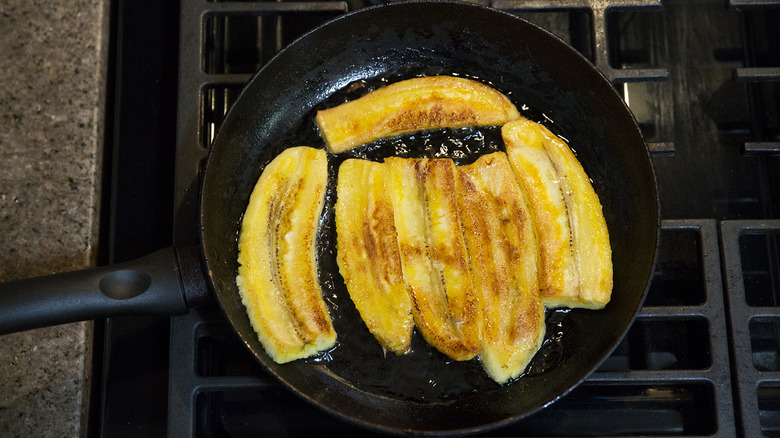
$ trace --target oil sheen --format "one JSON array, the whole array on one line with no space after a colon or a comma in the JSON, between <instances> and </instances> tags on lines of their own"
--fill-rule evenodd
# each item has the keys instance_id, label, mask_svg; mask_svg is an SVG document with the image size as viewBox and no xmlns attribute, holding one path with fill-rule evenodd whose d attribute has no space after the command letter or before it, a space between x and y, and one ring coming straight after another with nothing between
<instances>
[{"instance_id":1,"label":"oil sheen","mask_svg":"<svg viewBox=\"0 0 780 438\"><path fill-rule=\"evenodd\" d=\"M378 161L390 156L413 158L452 158L457 165L469 164L484 154L505 150L499 126L475 128L443 129L415 133L376 141L338 155L328 154L328 182L319 230L317 251L319 280L338 338L336 346L327 352L305 360L324 374L370 393L390 398L430 403L443 403L470 393L497 390L501 387L486 375L478 359L457 363L429 346L415 330L411 353L401 356L385 351L367 330L350 298L336 262L336 229L335 225L336 179L339 165L349 157ZM268 154L259 166L263 167L277 154L286 147L302 145L325 148L324 142L318 133L314 119L317 110L358 98L379 87L420 74L413 72L400 72L380 77L356 81L337 92L312 110L289 132L275 143L266 147ZM568 326L567 310L547 310L547 335L544 343L527 369L526 374L542 374L566 360L562 341ZM565 135L542 113L514 101L523 116L546 125L557 134ZM421 74L458 74L434 71Z\"/></svg>"}]
</instances>

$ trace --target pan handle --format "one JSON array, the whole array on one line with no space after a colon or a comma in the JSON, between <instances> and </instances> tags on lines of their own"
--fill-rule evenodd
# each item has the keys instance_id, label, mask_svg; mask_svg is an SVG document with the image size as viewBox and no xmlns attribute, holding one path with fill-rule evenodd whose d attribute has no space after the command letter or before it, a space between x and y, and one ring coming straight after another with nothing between
<instances>
[{"instance_id":1,"label":"pan handle","mask_svg":"<svg viewBox=\"0 0 780 438\"><path fill-rule=\"evenodd\" d=\"M65 323L128 314L156 314L173 315L187 313L188 307L179 259L174 248L166 248L135 260L119 264L4 283L0 284L0 334ZM192 267L184 266L185 282L190 283Z\"/></svg>"}]
</instances>

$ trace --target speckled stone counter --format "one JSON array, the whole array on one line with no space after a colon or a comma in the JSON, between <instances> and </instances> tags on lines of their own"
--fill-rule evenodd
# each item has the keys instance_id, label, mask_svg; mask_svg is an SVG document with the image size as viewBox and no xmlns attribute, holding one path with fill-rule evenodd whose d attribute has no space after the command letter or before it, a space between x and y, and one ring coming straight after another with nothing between
<instances>
[{"instance_id":1,"label":"speckled stone counter","mask_svg":"<svg viewBox=\"0 0 780 438\"><path fill-rule=\"evenodd\" d=\"M79 0L64 2L17 0L2 0L0 4L0 282L82 268L93 265L97 239L102 151L108 4L106 0ZM0 336L0 437L85 437L90 385L92 323L74 323L65 325Z\"/></svg>"}]
</instances>

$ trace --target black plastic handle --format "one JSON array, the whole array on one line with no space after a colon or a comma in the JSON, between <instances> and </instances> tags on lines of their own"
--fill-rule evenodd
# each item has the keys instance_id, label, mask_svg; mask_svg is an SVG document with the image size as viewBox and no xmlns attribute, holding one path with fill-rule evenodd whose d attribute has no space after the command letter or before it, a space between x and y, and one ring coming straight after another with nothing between
<instances>
[{"instance_id":1,"label":"black plastic handle","mask_svg":"<svg viewBox=\"0 0 780 438\"><path fill-rule=\"evenodd\" d=\"M167 248L132 261L115 265L22 280L0 284L0 334L65 323L127 314L160 314L173 315L187 313L188 307L179 262L174 248Z\"/></svg>"}]
</instances>

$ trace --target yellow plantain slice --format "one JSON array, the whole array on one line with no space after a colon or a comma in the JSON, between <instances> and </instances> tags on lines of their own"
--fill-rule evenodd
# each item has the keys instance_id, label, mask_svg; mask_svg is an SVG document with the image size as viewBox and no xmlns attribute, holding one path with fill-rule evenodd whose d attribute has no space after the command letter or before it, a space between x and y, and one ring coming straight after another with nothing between
<instances>
[{"instance_id":1,"label":"yellow plantain slice","mask_svg":"<svg viewBox=\"0 0 780 438\"><path fill-rule=\"evenodd\" d=\"M390 192L395 214L395 222L404 278L413 305L412 310L415 324L427 342L450 358L461 361L473 358L480 351L479 336L480 322L479 304L468 267L468 256L462 234L455 195L455 165L451 160L407 159L392 157L386 161L390 168L392 184Z\"/></svg>"},{"instance_id":2,"label":"yellow plantain slice","mask_svg":"<svg viewBox=\"0 0 780 438\"><path fill-rule=\"evenodd\" d=\"M432 76L404 80L373 91L360 98L329 109L318 111L316 117L317 125L331 152L340 153L378 139L428 129L499 125L520 117L519 112L507 97L493 88L474 80L449 76Z\"/></svg>"},{"instance_id":3,"label":"yellow plantain slice","mask_svg":"<svg viewBox=\"0 0 780 438\"><path fill-rule=\"evenodd\" d=\"M611 250L607 228L599 200L583 168L566 143L541 125L525 118L502 126L502 134L510 160L527 193L540 243L542 262L541 278L543 299L545 306L600 309L610 301L612 289L612 273Z\"/></svg>"},{"instance_id":4,"label":"yellow plantain slice","mask_svg":"<svg viewBox=\"0 0 780 438\"><path fill-rule=\"evenodd\" d=\"M392 205L389 193L389 166L365 160L350 159L343 162L339 168L335 214L337 234L337 262L351 298L369 330L384 348L399 355L409 352L414 323L412 318L411 301L404 285Z\"/></svg>"},{"instance_id":5,"label":"yellow plantain slice","mask_svg":"<svg viewBox=\"0 0 780 438\"><path fill-rule=\"evenodd\" d=\"M239 240L238 270L237 285L251 323L267 353L279 364L310 356L334 346L337 338L318 283L315 246L318 226L323 205L327 175L326 151L305 147L288 148L266 166L253 191L243 219Z\"/></svg>"},{"instance_id":6,"label":"yellow plantain slice","mask_svg":"<svg viewBox=\"0 0 780 438\"><path fill-rule=\"evenodd\" d=\"M574 252L571 242L571 231L563 193L556 168L550 160L543 145L543 137L538 129L533 129L530 121L523 120L507 124L502 127L502 134L506 147L508 157L523 188L531 210L539 246L540 260L540 292L543 302L552 307L569 305L568 300L577 305L576 299L579 295L579 274L575 263Z\"/></svg>"},{"instance_id":7,"label":"yellow plantain slice","mask_svg":"<svg viewBox=\"0 0 780 438\"><path fill-rule=\"evenodd\" d=\"M474 164L460 167L457 187L458 203L475 286L481 296L482 318L480 359L488 375L499 384L520 375L541 346L545 333L544 308L540 301L537 278L539 265L538 249L529 208L505 154L498 152L480 157Z\"/></svg>"}]
</instances>

